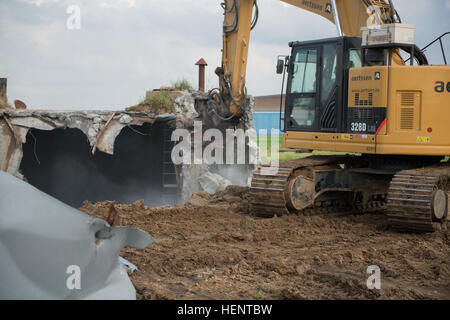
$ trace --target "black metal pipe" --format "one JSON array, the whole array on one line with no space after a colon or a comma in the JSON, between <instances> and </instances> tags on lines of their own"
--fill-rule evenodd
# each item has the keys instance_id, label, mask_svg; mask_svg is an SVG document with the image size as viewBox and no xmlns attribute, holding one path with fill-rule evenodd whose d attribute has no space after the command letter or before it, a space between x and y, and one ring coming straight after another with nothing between
<instances>
[{"instance_id":1,"label":"black metal pipe","mask_svg":"<svg viewBox=\"0 0 450 320\"><path fill-rule=\"evenodd\" d=\"M447 62L444 49L443 47L442 38L439 38L441 49L444 60L444 63L447 64Z\"/></svg>"}]
</instances>

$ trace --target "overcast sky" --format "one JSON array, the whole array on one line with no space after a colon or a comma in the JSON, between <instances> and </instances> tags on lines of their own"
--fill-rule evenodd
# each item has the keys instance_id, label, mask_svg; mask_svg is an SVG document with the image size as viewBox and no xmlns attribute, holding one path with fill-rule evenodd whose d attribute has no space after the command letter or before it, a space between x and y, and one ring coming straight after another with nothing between
<instances>
[{"instance_id":1,"label":"overcast sky","mask_svg":"<svg viewBox=\"0 0 450 320\"><path fill-rule=\"evenodd\" d=\"M197 85L197 67L193 65L201 56L208 62L206 84L209 89L218 85L213 69L220 65L222 40L222 11L219 0L0 0L0 77L8 77L8 95L10 103L15 99L23 100L31 108L120 108L136 104L143 98L147 90L170 84L182 78L188 79L192 84ZM250 47L247 84L249 94L264 95L280 93L281 77L275 74L276 55L289 53L288 42L337 36L335 26L321 17L275 0L259 0L260 16L258 27L253 31ZM422 47L441 34L450 30L450 0L394 0L403 22L415 24L417 45ZM71 30L67 29L67 8L72 5L81 7L81 30ZM435 64L443 63L437 46L431 53L431 62ZM450 57L450 36L446 40L446 47Z\"/></svg>"}]
</instances>

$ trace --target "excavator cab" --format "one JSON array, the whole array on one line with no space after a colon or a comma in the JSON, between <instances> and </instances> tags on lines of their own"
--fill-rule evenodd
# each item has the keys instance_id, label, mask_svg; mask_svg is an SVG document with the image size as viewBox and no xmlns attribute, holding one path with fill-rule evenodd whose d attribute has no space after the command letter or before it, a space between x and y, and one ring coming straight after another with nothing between
<instances>
[{"instance_id":1,"label":"excavator cab","mask_svg":"<svg viewBox=\"0 0 450 320\"><path fill-rule=\"evenodd\" d=\"M288 79L286 96L285 123L285 131L296 132L306 132L356 134L375 134L383 123L387 116L385 105L379 109L373 106L375 92L358 92L349 97L349 72L350 68L369 67L380 67L392 65L393 52L399 45L392 46L368 47L361 46L361 37L339 37L314 41L290 43L292 50L288 66ZM413 61L415 51L417 55L416 58L420 65L428 64L425 56L413 45L401 47L405 52L409 52L411 56L409 60ZM366 78L375 81L381 80L381 72L374 70L373 75ZM351 79L355 81L365 81L365 77L358 76ZM277 74L280 70L280 59L277 65Z\"/></svg>"},{"instance_id":2,"label":"excavator cab","mask_svg":"<svg viewBox=\"0 0 450 320\"><path fill-rule=\"evenodd\" d=\"M347 99L347 86L350 67L362 67L361 46L361 39L356 37L341 37L314 41L289 43L292 51L289 61L284 124L285 131L320 132L345 132L348 126L346 105Z\"/></svg>"}]
</instances>

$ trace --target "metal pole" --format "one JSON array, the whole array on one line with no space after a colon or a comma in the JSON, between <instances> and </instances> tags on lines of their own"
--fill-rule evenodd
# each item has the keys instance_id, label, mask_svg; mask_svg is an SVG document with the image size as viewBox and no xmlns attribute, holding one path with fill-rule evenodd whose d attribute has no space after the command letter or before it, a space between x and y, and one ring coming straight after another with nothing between
<instances>
[{"instance_id":1,"label":"metal pole","mask_svg":"<svg viewBox=\"0 0 450 320\"><path fill-rule=\"evenodd\" d=\"M199 91L204 92L205 90L205 68L207 65L206 61L202 58L195 64L199 66Z\"/></svg>"},{"instance_id":2,"label":"metal pole","mask_svg":"<svg viewBox=\"0 0 450 320\"><path fill-rule=\"evenodd\" d=\"M447 64L447 62L445 52L443 47L442 38L443 37L439 38L441 49L443 56L444 60L444 64L448 65Z\"/></svg>"},{"instance_id":3,"label":"metal pole","mask_svg":"<svg viewBox=\"0 0 450 320\"><path fill-rule=\"evenodd\" d=\"M339 19L339 16L337 11L336 0L331 0L332 5L333 15L335 23L337 29L338 37L343 36L343 35Z\"/></svg>"},{"instance_id":4,"label":"metal pole","mask_svg":"<svg viewBox=\"0 0 450 320\"><path fill-rule=\"evenodd\" d=\"M394 23L401 23L401 19L400 18L397 14L397 11L396 11L392 0L389 0L389 2L391 9L391 14L393 22Z\"/></svg>"}]
</instances>

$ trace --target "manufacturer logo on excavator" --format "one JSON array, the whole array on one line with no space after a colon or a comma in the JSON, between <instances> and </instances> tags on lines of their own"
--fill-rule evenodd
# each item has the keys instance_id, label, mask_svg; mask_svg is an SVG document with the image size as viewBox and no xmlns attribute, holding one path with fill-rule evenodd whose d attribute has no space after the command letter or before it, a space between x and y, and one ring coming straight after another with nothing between
<instances>
[{"instance_id":1,"label":"manufacturer logo on excavator","mask_svg":"<svg viewBox=\"0 0 450 320\"><path fill-rule=\"evenodd\" d=\"M322 11L323 10L323 6L314 2L315 1L311 1L303 0L302 3L302 5L309 7L313 9Z\"/></svg>"},{"instance_id":2,"label":"manufacturer logo on excavator","mask_svg":"<svg viewBox=\"0 0 450 320\"><path fill-rule=\"evenodd\" d=\"M445 92L445 90L450 93L450 82L446 82L448 83L446 85L444 81L436 81L435 84L436 85L434 90L439 93L441 93Z\"/></svg>"},{"instance_id":3,"label":"manufacturer logo on excavator","mask_svg":"<svg viewBox=\"0 0 450 320\"><path fill-rule=\"evenodd\" d=\"M355 81L370 81L372 80L372 76L358 75L359 76L355 76L350 80Z\"/></svg>"}]
</instances>

